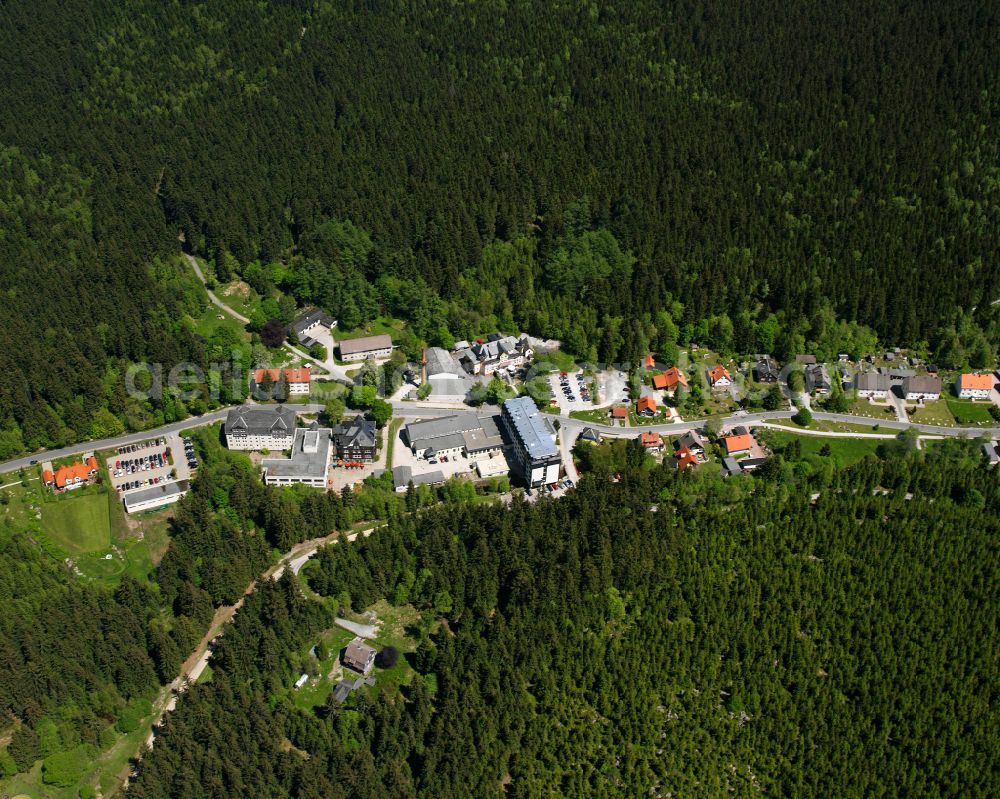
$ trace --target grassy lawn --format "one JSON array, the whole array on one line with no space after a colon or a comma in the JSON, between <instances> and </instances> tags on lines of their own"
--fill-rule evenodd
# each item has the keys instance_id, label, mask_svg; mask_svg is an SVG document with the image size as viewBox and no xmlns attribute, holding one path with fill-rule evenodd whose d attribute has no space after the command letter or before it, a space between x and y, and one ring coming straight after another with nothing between
<instances>
[{"instance_id":1,"label":"grassy lawn","mask_svg":"<svg viewBox=\"0 0 1000 799\"><path fill-rule=\"evenodd\" d=\"M869 417L878 420L895 420L896 418L894 409L890 406L886 405L872 405L867 398L855 398L852 402L847 412L848 414L852 415Z\"/></svg>"},{"instance_id":2,"label":"grassy lawn","mask_svg":"<svg viewBox=\"0 0 1000 799\"><path fill-rule=\"evenodd\" d=\"M979 425L990 426L998 424L989 413L990 403L984 402L976 402L951 397L947 397L945 401L956 422L960 425Z\"/></svg>"},{"instance_id":3,"label":"grassy lawn","mask_svg":"<svg viewBox=\"0 0 1000 799\"><path fill-rule=\"evenodd\" d=\"M219 329L226 329L232 332L238 340L249 341L250 336L241 323L231 317L214 305L210 304L199 318L186 317L187 321L195 333L209 340ZM222 319L217 318L222 315Z\"/></svg>"},{"instance_id":4,"label":"grassy lawn","mask_svg":"<svg viewBox=\"0 0 1000 799\"><path fill-rule=\"evenodd\" d=\"M571 418L598 424L610 424L609 408L585 410L578 410L570 411L569 415Z\"/></svg>"},{"instance_id":5,"label":"grassy lawn","mask_svg":"<svg viewBox=\"0 0 1000 799\"><path fill-rule=\"evenodd\" d=\"M111 540L108 498L105 491L76 497L67 497L57 502L47 502L42 507L42 528L52 544L71 555L100 551L109 548Z\"/></svg>"},{"instance_id":6,"label":"grassy lawn","mask_svg":"<svg viewBox=\"0 0 1000 799\"><path fill-rule=\"evenodd\" d=\"M948 401L939 400L925 403L921 406L912 405L907 407L908 418L914 423L948 426L955 426L955 418L951 411Z\"/></svg>"},{"instance_id":7,"label":"grassy lawn","mask_svg":"<svg viewBox=\"0 0 1000 799\"><path fill-rule=\"evenodd\" d=\"M652 417L639 416L632 410L633 406L629 406L629 419L631 426L635 427L668 424L669 420L662 413L662 408L658 410L657 414Z\"/></svg>"},{"instance_id":8,"label":"grassy lawn","mask_svg":"<svg viewBox=\"0 0 1000 799\"><path fill-rule=\"evenodd\" d=\"M395 693L401 686L409 683L416 674L405 658L406 653L414 651L418 642L414 633L420 622L421 614L409 605L395 607L383 600L368 608L376 613L381 623L377 634L371 645L379 651L387 646L393 646L401 653L397 663L390 669L375 668L371 674L377 679L374 687L364 687L358 690ZM311 676L309 681L300 689L289 686L287 690L289 698L300 709L309 710L325 703L340 679L353 679L359 676L355 672L342 668L339 659L341 650L354 638L353 633L335 626L322 633L316 642L317 646L318 676ZM345 704L350 705L351 699Z\"/></svg>"},{"instance_id":9,"label":"grassy lawn","mask_svg":"<svg viewBox=\"0 0 1000 799\"><path fill-rule=\"evenodd\" d=\"M337 342L353 339L384 334L396 337L405 329L405 322L391 317L380 316L368 324L352 329L336 329L333 336Z\"/></svg>"},{"instance_id":10,"label":"grassy lawn","mask_svg":"<svg viewBox=\"0 0 1000 799\"><path fill-rule=\"evenodd\" d=\"M794 439L798 441L803 456L829 457L834 459L841 465L846 466L861 460L869 454L874 454L878 446L883 442L879 439L855 439L843 437L834 437L826 438L818 436L802 435L771 430L761 431L761 438L771 444L780 448ZM820 450L825 446L829 446L830 450L829 456L820 456Z\"/></svg>"},{"instance_id":11,"label":"grassy lawn","mask_svg":"<svg viewBox=\"0 0 1000 799\"><path fill-rule=\"evenodd\" d=\"M535 371L542 372L549 371L570 372L577 371L577 366L572 356L559 350L554 350L539 357L532 365Z\"/></svg>"}]
</instances>

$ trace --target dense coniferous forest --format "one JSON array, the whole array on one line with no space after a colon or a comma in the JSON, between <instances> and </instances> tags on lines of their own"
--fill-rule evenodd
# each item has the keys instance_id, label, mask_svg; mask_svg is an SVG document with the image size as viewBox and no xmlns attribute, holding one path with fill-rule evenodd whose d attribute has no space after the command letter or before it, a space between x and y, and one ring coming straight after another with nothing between
<instances>
[{"instance_id":1,"label":"dense coniferous forest","mask_svg":"<svg viewBox=\"0 0 1000 799\"><path fill-rule=\"evenodd\" d=\"M402 689L305 710L294 707L285 691L313 637L333 620L328 605L304 598L291 575L253 594L220 643L210 684L195 686L171 716L129 794L137 797L262 795L311 797L626 796L993 796L999 787L992 742L996 726L996 546L1000 482L955 446L944 445L931 456L899 450L845 469L814 472L779 457L763 477L724 481L706 472L680 475L646 463L638 447L624 449L620 484L591 476L563 500L498 507L452 505L397 520L367 540L325 548L309 578L313 589L359 610L382 597L411 603L426 616L444 618L408 657L419 674Z\"/></svg>"},{"instance_id":2,"label":"dense coniferous forest","mask_svg":"<svg viewBox=\"0 0 1000 799\"><path fill-rule=\"evenodd\" d=\"M785 352L811 340L832 348L831 332L841 320L866 325L890 346L925 343L960 364L987 364L995 355L999 329L988 302L1000 297L1000 162L997 139L1000 39L996 6L971 0L891 5L844 0L792 8L773 0L603 3L296 2L96 2L74 6L46 1L7 3L0 38L3 223L3 332L2 395L0 441L8 452L71 441L131 420L114 392L101 391L130 360L208 360L189 332L172 327L182 292L153 260L177 253L179 233L226 276L275 263L290 295L359 324L386 310L409 320L418 337L436 343L501 326L561 338L577 355L612 360L698 334L735 348L758 344L757 326L781 326Z\"/></svg>"}]
</instances>

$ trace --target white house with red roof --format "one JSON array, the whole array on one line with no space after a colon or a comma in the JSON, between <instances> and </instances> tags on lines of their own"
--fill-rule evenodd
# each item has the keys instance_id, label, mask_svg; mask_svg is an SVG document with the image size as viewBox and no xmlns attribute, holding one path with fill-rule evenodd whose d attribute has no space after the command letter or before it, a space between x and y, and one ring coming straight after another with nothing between
<instances>
[{"instance_id":1,"label":"white house with red roof","mask_svg":"<svg viewBox=\"0 0 1000 799\"><path fill-rule=\"evenodd\" d=\"M964 399L989 399L993 388L993 378L991 374L964 373L960 375L956 383L956 392L959 398Z\"/></svg>"},{"instance_id":2,"label":"white house with red roof","mask_svg":"<svg viewBox=\"0 0 1000 799\"><path fill-rule=\"evenodd\" d=\"M311 383L311 376L310 367L307 365L302 367L279 369L257 369L254 373L254 380L255 386L260 386L268 376L272 385L276 385L283 374L287 382L289 395L306 395L310 393Z\"/></svg>"}]
</instances>

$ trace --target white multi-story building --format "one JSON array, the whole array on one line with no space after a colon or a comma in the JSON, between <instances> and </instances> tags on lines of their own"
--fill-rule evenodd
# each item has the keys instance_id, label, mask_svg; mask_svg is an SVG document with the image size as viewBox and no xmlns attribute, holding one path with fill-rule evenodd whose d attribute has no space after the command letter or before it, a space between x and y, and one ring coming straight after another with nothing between
<instances>
[{"instance_id":1,"label":"white multi-story building","mask_svg":"<svg viewBox=\"0 0 1000 799\"><path fill-rule=\"evenodd\" d=\"M904 380L903 387L905 399L909 401L935 400L940 399L941 393L941 382L939 378L927 376L915 376Z\"/></svg>"},{"instance_id":2,"label":"white multi-story building","mask_svg":"<svg viewBox=\"0 0 1000 799\"><path fill-rule=\"evenodd\" d=\"M295 433L296 417L295 411L284 405L275 406L243 406L229 412L224 427L224 435L227 447L232 450L248 450L257 451L265 449L274 451L291 450Z\"/></svg>"},{"instance_id":3,"label":"white multi-story building","mask_svg":"<svg viewBox=\"0 0 1000 799\"><path fill-rule=\"evenodd\" d=\"M887 399L890 388L890 379L888 375L875 372L864 372L856 375L854 382L854 387L858 397L862 398L883 399Z\"/></svg>"},{"instance_id":4,"label":"white multi-story building","mask_svg":"<svg viewBox=\"0 0 1000 799\"><path fill-rule=\"evenodd\" d=\"M507 400L502 405L501 424L511 440L512 448L512 471L531 487L558 482L561 461L555 434L530 397L525 396Z\"/></svg>"},{"instance_id":5,"label":"white multi-story building","mask_svg":"<svg viewBox=\"0 0 1000 799\"><path fill-rule=\"evenodd\" d=\"M185 480L164 483L134 491L126 492L123 497L126 513L133 513L165 506L177 502L188 492L189 483Z\"/></svg>"}]
</instances>

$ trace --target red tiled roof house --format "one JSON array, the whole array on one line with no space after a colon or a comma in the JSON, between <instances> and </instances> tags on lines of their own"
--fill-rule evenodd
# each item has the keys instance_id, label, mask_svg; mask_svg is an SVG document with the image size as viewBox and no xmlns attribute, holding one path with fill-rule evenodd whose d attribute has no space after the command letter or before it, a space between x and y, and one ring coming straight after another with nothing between
<instances>
[{"instance_id":1,"label":"red tiled roof house","mask_svg":"<svg viewBox=\"0 0 1000 799\"><path fill-rule=\"evenodd\" d=\"M688 387L688 382L686 376L681 370L676 367L671 367L664 372L653 376L652 381L653 387L659 390L663 390L670 394L676 391L678 386Z\"/></svg>"},{"instance_id":2,"label":"red tiled roof house","mask_svg":"<svg viewBox=\"0 0 1000 799\"><path fill-rule=\"evenodd\" d=\"M98 473L98 464L95 457L91 456L85 463L81 462L60 466L54 473L47 469L43 471L42 479L45 485L56 490L71 490L87 484L96 478Z\"/></svg>"},{"instance_id":3,"label":"red tiled roof house","mask_svg":"<svg viewBox=\"0 0 1000 799\"><path fill-rule=\"evenodd\" d=\"M661 435L655 432L642 432L640 438L640 443L647 452L652 453L659 453L663 451L663 443Z\"/></svg>"},{"instance_id":4,"label":"red tiled roof house","mask_svg":"<svg viewBox=\"0 0 1000 799\"><path fill-rule=\"evenodd\" d=\"M655 399L649 396L641 396L636 404L636 411L637 415L649 417L655 416L657 412L657 405Z\"/></svg>"},{"instance_id":5,"label":"red tiled roof house","mask_svg":"<svg viewBox=\"0 0 1000 799\"><path fill-rule=\"evenodd\" d=\"M254 380L255 386L259 386L265 381L265 376L269 377L272 385L277 384L283 372L288 384L288 394L293 395L310 394L311 374L309 366L292 368L278 369L257 369L254 373Z\"/></svg>"},{"instance_id":6,"label":"red tiled roof house","mask_svg":"<svg viewBox=\"0 0 1000 799\"><path fill-rule=\"evenodd\" d=\"M732 383L732 379L730 374L725 367L719 365L708 371L708 375L710 383L713 389L716 388L729 387Z\"/></svg>"}]
</instances>

